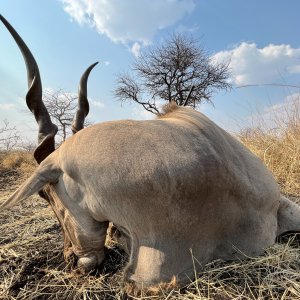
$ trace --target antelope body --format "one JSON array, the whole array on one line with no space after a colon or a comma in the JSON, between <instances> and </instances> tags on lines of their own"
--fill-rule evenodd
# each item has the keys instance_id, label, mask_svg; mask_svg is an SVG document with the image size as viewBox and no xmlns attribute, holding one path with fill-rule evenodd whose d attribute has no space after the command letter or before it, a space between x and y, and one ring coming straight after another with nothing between
<instances>
[{"instance_id":1,"label":"antelope body","mask_svg":"<svg viewBox=\"0 0 300 300\"><path fill-rule=\"evenodd\" d=\"M169 105L166 112L157 119L150 121L118 121L102 123L83 129L84 118L88 112L86 89L88 75L94 64L83 75L80 86L79 108L73 124L74 135L68 139L58 149L54 150L54 138L56 131L44 106L41 97L41 84L36 63L28 48L7 21L1 16L2 21L12 34L24 55L28 71L29 89L27 101L39 124L39 144L34 156L40 164L32 176L8 199L0 207L1 211L38 192L50 203L60 222L65 236L64 253L66 258L74 254L78 257L78 268L84 272L88 272L104 260L104 246L108 222L113 222L118 230L115 236L120 239L130 258L124 273L126 279L134 281L138 286L150 286L176 278L179 284L185 284L194 274L194 259L202 266L213 259L233 259L262 254L265 248L273 244L277 235L287 231L300 231L300 207L280 194L278 185L263 163L239 142L202 114L192 109Z\"/></svg>"}]
</instances>

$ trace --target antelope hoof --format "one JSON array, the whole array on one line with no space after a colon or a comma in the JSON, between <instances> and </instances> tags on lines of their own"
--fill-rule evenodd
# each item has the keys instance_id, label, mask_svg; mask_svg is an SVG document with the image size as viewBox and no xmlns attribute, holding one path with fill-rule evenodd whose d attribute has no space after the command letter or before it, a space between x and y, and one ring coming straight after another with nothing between
<instances>
[{"instance_id":1,"label":"antelope hoof","mask_svg":"<svg viewBox=\"0 0 300 300\"><path fill-rule=\"evenodd\" d=\"M81 257L78 259L76 273L83 274L87 274L89 273L102 263L104 259L104 251L102 251L97 253L88 255L88 256Z\"/></svg>"}]
</instances>

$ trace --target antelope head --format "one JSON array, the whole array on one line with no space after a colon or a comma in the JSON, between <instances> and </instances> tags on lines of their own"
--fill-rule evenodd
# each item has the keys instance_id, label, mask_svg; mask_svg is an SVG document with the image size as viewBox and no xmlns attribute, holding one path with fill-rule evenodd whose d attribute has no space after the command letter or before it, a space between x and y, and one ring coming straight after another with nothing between
<instances>
[{"instance_id":1,"label":"antelope head","mask_svg":"<svg viewBox=\"0 0 300 300\"><path fill-rule=\"evenodd\" d=\"M39 164L48 156L55 151L55 136L58 130L56 125L52 123L51 119L42 99L42 83L37 62L28 47L16 31L4 17L0 14L0 19L6 27L14 39L22 54L26 65L28 86L28 91L26 97L26 102L29 109L33 114L38 125L38 145L34 152L34 157L38 164ZM89 111L89 105L87 97L87 83L90 72L98 63L98 61L87 68L83 74L80 80L78 95L78 108L71 127L73 134L79 131L84 127L84 121ZM65 216L65 209L55 196L52 186L49 184L39 192L40 196L49 202L60 223L63 230L64 238L64 255L66 259L69 259L73 254L71 242L66 229L64 220Z\"/></svg>"}]
</instances>

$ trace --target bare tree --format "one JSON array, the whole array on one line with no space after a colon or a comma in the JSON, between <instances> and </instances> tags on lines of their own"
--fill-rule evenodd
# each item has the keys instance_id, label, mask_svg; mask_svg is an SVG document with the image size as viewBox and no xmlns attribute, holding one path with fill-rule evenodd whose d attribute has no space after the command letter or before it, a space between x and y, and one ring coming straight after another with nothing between
<instances>
[{"instance_id":1,"label":"bare tree","mask_svg":"<svg viewBox=\"0 0 300 300\"><path fill-rule=\"evenodd\" d=\"M141 105L147 110L155 114L159 114L159 104L162 102L168 102L175 101L178 105L195 107L203 101L210 101L213 92L218 89L229 89L231 85L228 80L230 74L229 73L228 63L217 63L202 49L197 41L190 36L185 36L181 34L176 34L169 39L166 43L160 46L151 48L135 60L132 68L135 74L135 78L128 74L120 74L117 79L117 87L114 92L117 99L123 101L133 101Z\"/></svg>"},{"instance_id":2,"label":"bare tree","mask_svg":"<svg viewBox=\"0 0 300 300\"><path fill-rule=\"evenodd\" d=\"M11 126L7 120L3 120L3 124L1 128L0 126L0 149L8 151L15 147L20 139L20 135L15 126Z\"/></svg>"},{"instance_id":3,"label":"bare tree","mask_svg":"<svg viewBox=\"0 0 300 300\"><path fill-rule=\"evenodd\" d=\"M71 132L71 127L75 113L77 109L78 105L78 95L76 94L68 93L61 89L59 90L46 90L43 95L43 100L51 117L56 125L58 126L58 134L62 139L62 141L65 141L67 137ZM89 120L85 121L85 127L91 124Z\"/></svg>"}]
</instances>

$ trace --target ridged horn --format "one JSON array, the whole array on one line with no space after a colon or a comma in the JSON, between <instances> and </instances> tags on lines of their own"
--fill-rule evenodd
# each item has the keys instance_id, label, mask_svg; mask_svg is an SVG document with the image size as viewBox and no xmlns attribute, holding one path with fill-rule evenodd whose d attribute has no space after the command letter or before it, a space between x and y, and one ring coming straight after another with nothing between
<instances>
[{"instance_id":1,"label":"ridged horn","mask_svg":"<svg viewBox=\"0 0 300 300\"><path fill-rule=\"evenodd\" d=\"M98 63L98 61L87 68L83 74L80 80L79 88L78 93L78 108L71 127L73 134L84 128L84 121L89 112L89 104L87 96L87 83L89 75L91 71Z\"/></svg>"},{"instance_id":2,"label":"ridged horn","mask_svg":"<svg viewBox=\"0 0 300 300\"><path fill-rule=\"evenodd\" d=\"M28 87L28 91L26 97L26 102L29 109L33 113L39 128L38 131L38 145L34 152L34 156L37 162L39 163L44 160L47 156L55 150L55 142L54 138L57 131L57 126L52 123L50 116L42 100L42 85L38 66L33 55L23 40L15 30L5 18L0 14L0 19L8 30L14 39L20 50L23 56L26 65L27 73Z\"/></svg>"}]
</instances>

